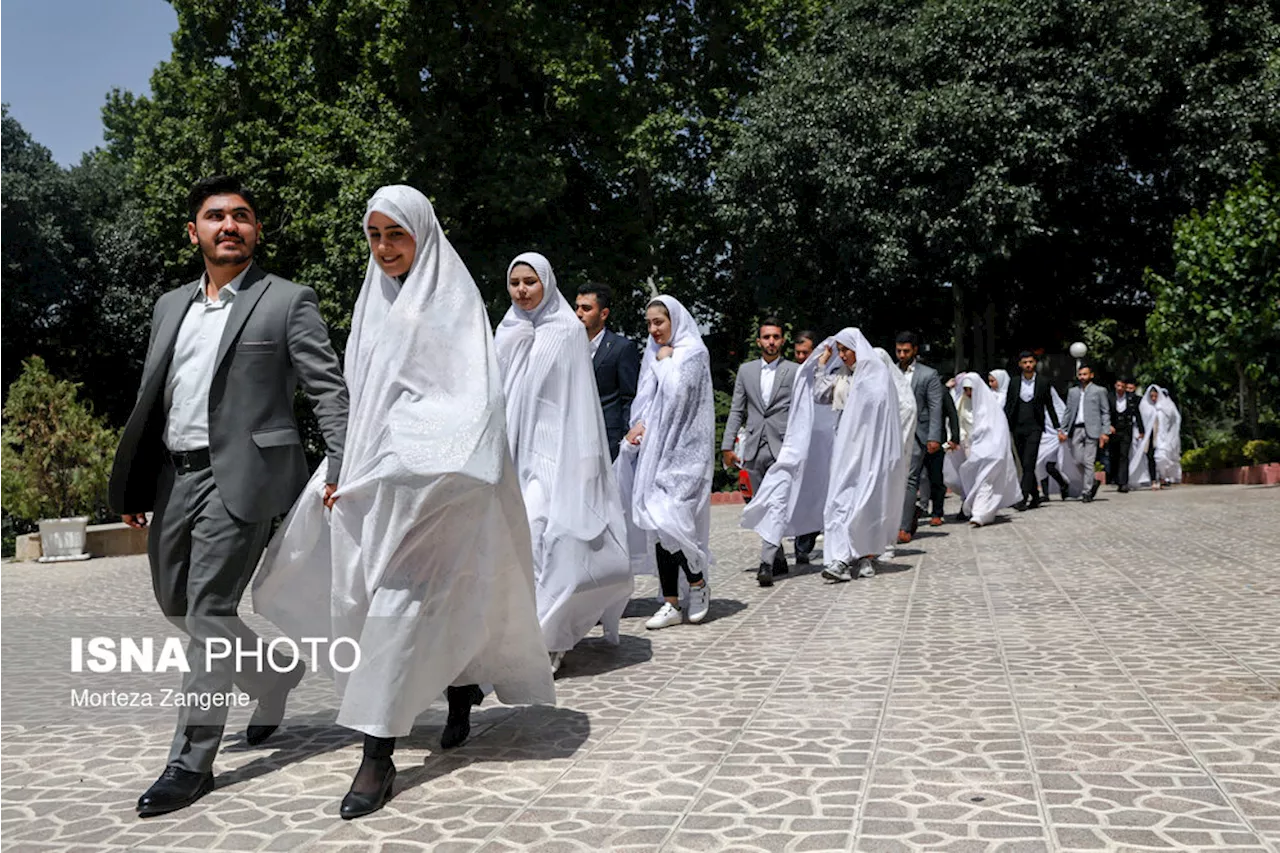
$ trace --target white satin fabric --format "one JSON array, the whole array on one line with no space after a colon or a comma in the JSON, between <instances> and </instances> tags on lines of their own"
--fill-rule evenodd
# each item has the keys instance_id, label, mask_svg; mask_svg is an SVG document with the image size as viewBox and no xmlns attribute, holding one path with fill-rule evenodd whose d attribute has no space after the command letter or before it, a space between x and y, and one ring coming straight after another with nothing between
<instances>
[{"instance_id":1,"label":"white satin fabric","mask_svg":"<svg viewBox=\"0 0 1280 853\"><path fill-rule=\"evenodd\" d=\"M1000 509L1014 505L1022 496L1011 446L1011 438L1003 408L999 402L998 394L989 387L979 374L969 373L957 378L957 386L962 387L967 379L972 388L972 397L962 396L960 406L962 413L962 442L965 454L958 471L964 494L963 512L977 525L990 524ZM966 416L970 424L968 435L964 435Z\"/></svg>"},{"instance_id":2,"label":"white satin fabric","mask_svg":"<svg viewBox=\"0 0 1280 853\"><path fill-rule=\"evenodd\" d=\"M387 186L373 195L366 214L381 212L412 233L418 249L403 284L382 272L371 255L354 315L344 362L351 408L335 509L326 512L320 501L326 470L322 464L271 542L253 588L254 608L292 637L351 637L359 643L362 662L352 673L332 673L341 703L337 723L373 736L392 737L408 734L416 716L451 685L492 684L503 703L555 703L555 692L547 653L537 621L529 531L516 473L508 454L501 379L484 305L469 272L448 241L427 198L409 186ZM316 662L328 670L326 655Z\"/></svg>"},{"instance_id":3,"label":"white satin fabric","mask_svg":"<svg viewBox=\"0 0 1280 853\"><path fill-rule=\"evenodd\" d=\"M903 454L902 432L896 379L859 330L848 326L836 335L834 340L855 351L857 358L834 442L824 521L824 562L839 560L850 563L861 557L881 554L896 532L904 497L905 479L897 476Z\"/></svg>"},{"instance_id":4,"label":"white satin fabric","mask_svg":"<svg viewBox=\"0 0 1280 853\"><path fill-rule=\"evenodd\" d=\"M1135 432L1130 460L1130 484L1135 487L1150 486L1151 482L1147 459L1148 448L1154 440L1155 447L1156 476L1163 481L1179 483L1182 479L1180 430L1181 416L1165 388L1152 384L1143 392L1140 402L1140 412L1146 433L1140 438ZM1149 398L1153 388L1158 394L1158 402L1153 404Z\"/></svg>"},{"instance_id":5,"label":"white satin fabric","mask_svg":"<svg viewBox=\"0 0 1280 853\"><path fill-rule=\"evenodd\" d=\"M512 305L496 331L495 345L505 393L508 443L520 483L531 532L538 617L549 652L569 651L599 623L607 640L617 644L620 619L632 592L633 582L626 546L626 528L596 387L587 336L574 311L558 289L551 263L539 253L524 253L511 262L506 275L520 262L534 269L543 285L543 299L532 312Z\"/></svg>"},{"instance_id":6,"label":"white satin fabric","mask_svg":"<svg viewBox=\"0 0 1280 853\"><path fill-rule=\"evenodd\" d=\"M841 362L833 357L825 366L819 365L816 355L822 350L815 346L814 354L801 365L793 382L791 402L783 446L750 502L744 509L740 523L743 528L754 529L765 543L779 545L785 536L796 536L823 529L823 517L837 417L831 407L815 404L814 391L818 379L837 370Z\"/></svg>"},{"instance_id":7,"label":"white satin fabric","mask_svg":"<svg viewBox=\"0 0 1280 853\"><path fill-rule=\"evenodd\" d=\"M1046 410L1041 440L1038 449L1036 471L1037 481L1043 481L1048 477L1047 466L1050 461L1054 462L1060 474L1068 481L1068 496L1080 496L1084 490L1084 481L1080 467L1075 464L1069 442L1059 441L1058 435L1059 429L1054 427ZM1065 427L1065 403L1056 389L1051 387L1052 404L1060 424ZM1061 493L1061 489L1055 479L1049 477L1045 497Z\"/></svg>"},{"instance_id":8,"label":"white satin fabric","mask_svg":"<svg viewBox=\"0 0 1280 853\"><path fill-rule=\"evenodd\" d=\"M632 426L643 424L645 430L637 446L625 440L614 466L627 522L632 571L656 575L654 545L660 543L667 552L683 551L691 574L704 572L714 561L709 547L711 490L714 459L715 416L709 357L693 316L673 296L656 297L667 308L671 321L671 356L658 360L659 346L650 336L642 359L637 394L631 406ZM680 572L681 595L687 594L687 578Z\"/></svg>"}]
</instances>

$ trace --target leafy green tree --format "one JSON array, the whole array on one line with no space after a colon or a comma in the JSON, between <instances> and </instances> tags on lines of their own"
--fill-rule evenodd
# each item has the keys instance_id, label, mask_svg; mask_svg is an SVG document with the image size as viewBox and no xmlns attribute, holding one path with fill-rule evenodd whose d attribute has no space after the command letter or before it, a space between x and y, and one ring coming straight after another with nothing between
<instances>
[{"instance_id":1,"label":"leafy green tree","mask_svg":"<svg viewBox=\"0 0 1280 853\"><path fill-rule=\"evenodd\" d=\"M1153 367L1182 390L1192 409L1214 410L1215 403L1234 402L1250 438L1260 439L1260 414L1277 415L1276 401L1280 391L1280 180L1280 161L1272 161L1270 173L1256 166L1248 181L1224 194L1202 213L1193 211L1175 225L1173 243L1174 271L1167 277L1148 270L1147 282L1156 303L1146 325L1155 357Z\"/></svg>"},{"instance_id":2,"label":"leafy green tree","mask_svg":"<svg viewBox=\"0 0 1280 853\"><path fill-rule=\"evenodd\" d=\"M732 278L748 285L761 305L787 300L797 321L807 324L855 321L874 334L887 335L900 325L915 324L933 341L954 339L958 364L990 363L1001 351L1067 340L1078 322L1113 315L1112 306L1146 302L1142 271L1162 263L1162 244L1175 218L1244 176L1249 164L1277 150L1280 133L1280 31L1273 2L1205 4L1183 0L1032 0L1018 4L988 0L843 0L834 4L807 43L775 64L743 106L742 133L717 175L721 217L730 232Z\"/></svg>"}]
</instances>

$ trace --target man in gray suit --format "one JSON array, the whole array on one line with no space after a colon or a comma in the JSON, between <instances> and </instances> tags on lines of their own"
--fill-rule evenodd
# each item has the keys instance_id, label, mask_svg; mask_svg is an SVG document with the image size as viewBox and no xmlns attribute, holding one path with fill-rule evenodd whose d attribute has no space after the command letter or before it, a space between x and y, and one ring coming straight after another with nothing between
<instances>
[{"instance_id":1,"label":"man in gray suit","mask_svg":"<svg viewBox=\"0 0 1280 853\"><path fill-rule=\"evenodd\" d=\"M726 424L722 444L722 454L726 467L737 464L749 473L753 495L782 448L789 414L792 388L799 366L781 356L785 340L782 326L776 318L768 317L760 323L758 340L762 358L741 365L737 374L731 407ZM788 572L785 555L780 547L771 548L766 544L767 554L763 554L758 573L760 586L772 586L774 575ZM745 431L740 458L734 451L736 436L745 419Z\"/></svg>"},{"instance_id":2,"label":"man in gray suit","mask_svg":"<svg viewBox=\"0 0 1280 853\"><path fill-rule=\"evenodd\" d=\"M165 294L156 302L139 394L116 454L109 490L110 504L131 527L150 527L148 548L154 594L164 615L191 636L182 691L199 704L182 708L165 771L137 803L140 817L172 812L194 802L214 787L212 769L228 710L216 700L236 686L258 702L246 738L254 746L270 736L283 716L287 695L306 671L300 661L270 660L260 639L238 616L238 603L254 572L276 516L287 513L310 477L292 406L299 380L313 402L329 455L325 503L331 506L341 468L348 407L347 389L313 290L266 273L251 260L262 233L251 194L234 178L223 176L198 181L189 197L188 235L204 257L203 278ZM222 650L222 641L261 656L235 656L206 667L207 648Z\"/></svg>"},{"instance_id":3,"label":"man in gray suit","mask_svg":"<svg viewBox=\"0 0 1280 853\"><path fill-rule=\"evenodd\" d=\"M903 514L897 541L904 544L910 542L915 532L917 516L916 502L922 471L927 474L932 505L931 526L940 526L943 522L943 508L945 497L945 485L943 481L944 452L942 448L944 416L942 383L936 370L918 362L919 340L913 332L902 332L897 336L895 346L899 367L908 377L916 398L918 417L915 439L910 450L911 456Z\"/></svg>"},{"instance_id":4,"label":"man in gray suit","mask_svg":"<svg viewBox=\"0 0 1280 853\"><path fill-rule=\"evenodd\" d=\"M1081 501L1089 502L1093 500L1100 485L1094 470L1097 451L1107 445L1111 430L1110 403L1107 392L1093 382L1093 370L1085 363L1077 371L1079 386L1070 389L1066 403L1063 424L1068 430L1068 436L1075 463L1081 467L1084 483L1092 483L1082 496Z\"/></svg>"}]
</instances>

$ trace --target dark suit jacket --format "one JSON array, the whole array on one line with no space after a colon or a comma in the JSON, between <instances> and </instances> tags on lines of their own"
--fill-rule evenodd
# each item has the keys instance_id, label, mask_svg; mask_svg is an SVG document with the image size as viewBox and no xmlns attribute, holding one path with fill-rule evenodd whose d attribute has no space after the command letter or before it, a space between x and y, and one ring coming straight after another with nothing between
<instances>
[{"instance_id":1,"label":"dark suit jacket","mask_svg":"<svg viewBox=\"0 0 1280 853\"><path fill-rule=\"evenodd\" d=\"M944 441L948 441L959 444L961 440L958 412L950 390L944 387L941 399L943 416L947 429L947 433L944 437Z\"/></svg>"},{"instance_id":2,"label":"dark suit jacket","mask_svg":"<svg viewBox=\"0 0 1280 853\"><path fill-rule=\"evenodd\" d=\"M593 365L612 458L616 459L619 451L619 445L630 427L630 408L637 391L640 362L639 350L632 341L605 328L600 346L593 357Z\"/></svg>"},{"instance_id":3,"label":"dark suit jacket","mask_svg":"<svg viewBox=\"0 0 1280 853\"><path fill-rule=\"evenodd\" d=\"M311 399L328 449L328 482L336 482L341 471L349 397L339 361L331 346L314 290L277 277L252 264L239 287L218 347L209 398L208 424L213 474L222 500L231 514L246 522L266 521L289 510L310 477L293 408L294 391L299 381ZM139 394L116 453L109 488L109 504L115 512L133 514L154 510L161 467L168 452L163 442L165 423L164 390L181 324L202 282L198 281L167 292L156 302Z\"/></svg>"},{"instance_id":4,"label":"dark suit jacket","mask_svg":"<svg viewBox=\"0 0 1280 853\"><path fill-rule=\"evenodd\" d=\"M1108 392L1111 424L1115 428L1117 435L1127 435L1132 436L1135 425L1139 434L1146 434L1140 411L1140 397L1135 393L1126 392L1126 410L1122 413L1118 411L1114 391Z\"/></svg>"},{"instance_id":5,"label":"dark suit jacket","mask_svg":"<svg viewBox=\"0 0 1280 853\"><path fill-rule=\"evenodd\" d=\"M1036 373L1032 403L1035 421L1038 427L1042 431L1046 410L1054 427L1061 429L1056 410L1052 404L1050 381L1041 374ZM1016 431L1017 425L1016 416L1017 406L1020 401L1022 376L1020 372L1013 375L1006 399L1005 410L1008 423L1011 431Z\"/></svg>"}]
</instances>

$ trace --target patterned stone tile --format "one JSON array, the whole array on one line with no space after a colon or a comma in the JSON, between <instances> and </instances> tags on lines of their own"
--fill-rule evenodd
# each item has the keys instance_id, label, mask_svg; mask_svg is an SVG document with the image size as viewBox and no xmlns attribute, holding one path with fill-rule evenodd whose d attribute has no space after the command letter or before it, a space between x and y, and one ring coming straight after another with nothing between
<instances>
[{"instance_id":1,"label":"patterned stone tile","mask_svg":"<svg viewBox=\"0 0 1280 853\"><path fill-rule=\"evenodd\" d=\"M853 837L852 824L846 819L799 817L750 816L693 813L686 817L662 849L674 853L713 853L730 850L745 853L819 853L848 849Z\"/></svg>"},{"instance_id":2,"label":"patterned stone tile","mask_svg":"<svg viewBox=\"0 0 1280 853\"><path fill-rule=\"evenodd\" d=\"M726 763L718 769L692 808L694 812L708 814L791 816L854 819L865 780L864 769L860 767L765 765Z\"/></svg>"},{"instance_id":3,"label":"patterned stone tile","mask_svg":"<svg viewBox=\"0 0 1280 853\"><path fill-rule=\"evenodd\" d=\"M879 743L875 761L877 768L905 768L969 770L1029 770L1029 761L1021 735L1016 732L967 730L914 732L896 730L884 732Z\"/></svg>"},{"instance_id":4,"label":"patterned stone tile","mask_svg":"<svg viewBox=\"0 0 1280 853\"><path fill-rule=\"evenodd\" d=\"M724 760L726 764L857 767L865 767L869 762L873 742L872 733L864 729L802 728L791 725L750 727L742 732L740 738Z\"/></svg>"},{"instance_id":5,"label":"patterned stone tile","mask_svg":"<svg viewBox=\"0 0 1280 853\"><path fill-rule=\"evenodd\" d=\"M490 853L498 851L530 851L534 853L557 851L581 851L585 853L598 853L603 850L640 852L657 850L680 820L679 813L625 811L621 812L603 811L576 808L572 809L534 807L523 811L499 830L481 850Z\"/></svg>"},{"instance_id":6,"label":"patterned stone tile","mask_svg":"<svg viewBox=\"0 0 1280 853\"><path fill-rule=\"evenodd\" d=\"M704 763L647 763L600 761L587 760L576 764L545 790L532 806L536 808L581 809L618 812L628 811L682 813L687 810L713 770L711 765Z\"/></svg>"}]
</instances>

